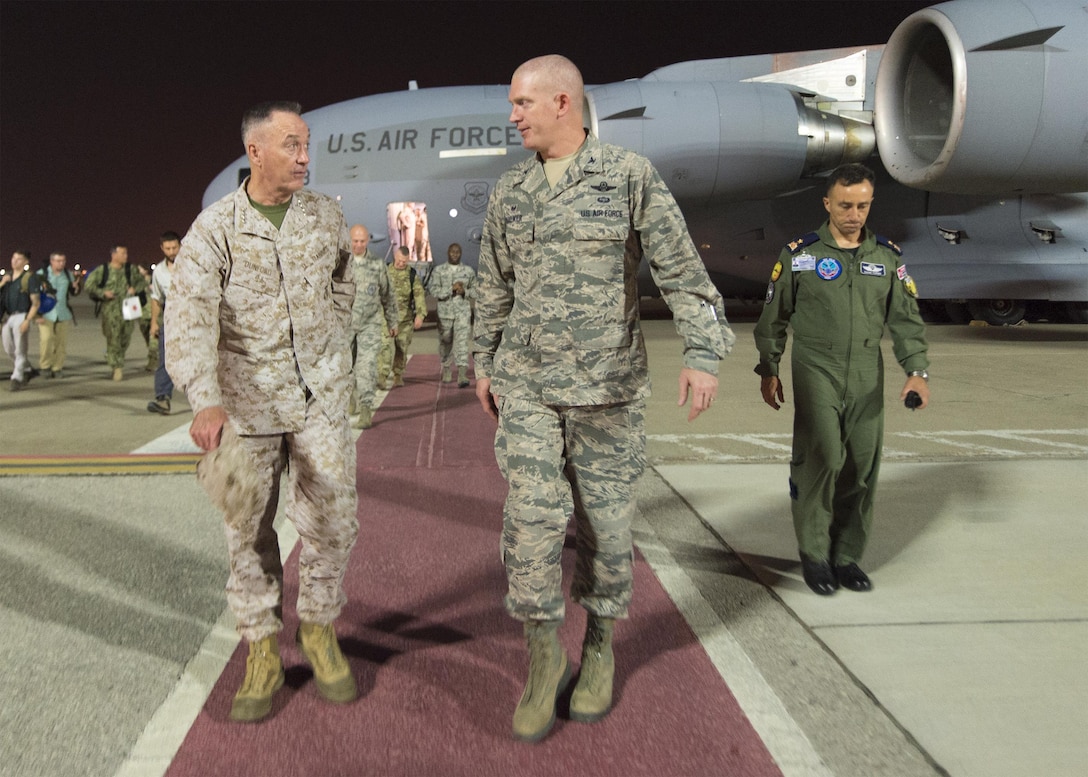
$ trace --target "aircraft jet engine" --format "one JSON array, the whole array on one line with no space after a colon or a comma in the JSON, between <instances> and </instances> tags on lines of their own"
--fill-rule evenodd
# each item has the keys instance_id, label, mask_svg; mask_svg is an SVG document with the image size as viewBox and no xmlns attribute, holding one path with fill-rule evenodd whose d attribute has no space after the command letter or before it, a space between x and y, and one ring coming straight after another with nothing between
<instances>
[{"instance_id":1,"label":"aircraft jet engine","mask_svg":"<svg viewBox=\"0 0 1088 777\"><path fill-rule=\"evenodd\" d=\"M874 151L875 137L871 125L817 109L800 94L776 84L751 83L627 81L588 89L586 96L591 130L604 141L634 150L652 158L678 201L732 201L772 197L795 188L801 179L829 172L840 164L866 160Z\"/></svg>"},{"instance_id":2,"label":"aircraft jet engine","mask_svg":"<svg viewBox=\"0 0 1088 777\"><path fill-rule=\"evenodd\" d=\"M999 14L992 2L948 2L916 12L901 23L885 47L877 76L875 123L881 159L889 173L906 186L953 194L1064 193L1088 191L1088 20L1083 2L1002 2Z\"/></svg>"}]
</instances>

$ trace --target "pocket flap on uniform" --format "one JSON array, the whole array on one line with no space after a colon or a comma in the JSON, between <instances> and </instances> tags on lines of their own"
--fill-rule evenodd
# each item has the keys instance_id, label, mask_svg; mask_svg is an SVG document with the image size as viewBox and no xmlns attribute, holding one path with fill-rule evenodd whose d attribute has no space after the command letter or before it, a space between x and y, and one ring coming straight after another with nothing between
<instances>
[{"instance_id":1,"label":"pocket flap on uniform","mask_svg":"<svg viewBox=\"0 0 1088 777\"><path fill-rule=\"evenodd\" d=\"M572 229L572 235L575 240L598 241L625 241L629 232L628 224L602 224L587 223L575 225Z\"/></svg>"},{"instance_id":2,"label":"pocket flap on uniform","mask_svg":"<svg viewBox=\"0 0 1088 777\"><path fill-rule=\"evenodd\" d=\"M626 326L618 326L596 327L581 328L574 331L575 347L582 349L612 349L629 347L631 343L631 335Z\"/></svg>"}]
</instances>

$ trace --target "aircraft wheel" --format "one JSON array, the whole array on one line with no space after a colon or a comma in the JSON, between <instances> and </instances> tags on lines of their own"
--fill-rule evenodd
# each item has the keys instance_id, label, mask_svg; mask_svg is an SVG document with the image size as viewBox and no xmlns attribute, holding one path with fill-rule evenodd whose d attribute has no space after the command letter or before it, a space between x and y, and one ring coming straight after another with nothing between
<instances>
[{"instance_id":1,"label":"aircraft wheel","mask_svg":"<svg viewBox=\"0 0 1088 777\"><path fill-rule=\"evenodd\" d=\"M991 299L987 300L973 300L968 303L968 309L973 317L995 326L1018 324L1024 320L1026 311L1026 305L1023 300L1009 299Z\"/></svg>"}]
</instances>

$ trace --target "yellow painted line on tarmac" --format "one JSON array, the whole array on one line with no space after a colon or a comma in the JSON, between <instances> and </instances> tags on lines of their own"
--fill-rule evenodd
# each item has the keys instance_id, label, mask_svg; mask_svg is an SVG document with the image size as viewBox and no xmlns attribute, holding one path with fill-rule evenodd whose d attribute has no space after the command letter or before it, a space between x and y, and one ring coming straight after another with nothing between
<instances>
[{"instance_id":1,"label":"yellow painted line on tarmac","mask_svg":"<svg viewBox=\"0 0 1088 777\"><path fill-rule=\"evenodd\" d=\"M0 477L7 476L90 475L182 474L193 473L202 454L194 453L177 454L137 454L70 456L16 456L0 457Z\"/></svg>"}]
</instances>

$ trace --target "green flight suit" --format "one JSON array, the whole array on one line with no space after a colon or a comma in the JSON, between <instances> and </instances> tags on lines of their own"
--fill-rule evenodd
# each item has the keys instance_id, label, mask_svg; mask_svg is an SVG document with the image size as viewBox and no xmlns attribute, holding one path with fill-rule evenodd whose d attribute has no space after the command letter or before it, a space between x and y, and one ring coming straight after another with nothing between
<instances>
[{"instance_id":1,"label":"green flight suit","mask_svg":"<svg viewBox=\"0 0 1088 777\"><path fill-rule=\"evenodd\" d=\"M826 223L817 231L789 244L781 253L767 291L766 303L753 334L761 358L755 372L761 376L777 376L780 359L785 349L787 324L794 331L791 359L795 411L790 483L793 519L800 552L811 559L842 566L861 559L869 534L881 455L884 417L883 398L883 365L880 342L886 326L892 337L895 357L906 373L929 367L924 329L915 298L916 290L895 244L866 230L858 249L839 249Z\"/></svg>"}]
</instances>

